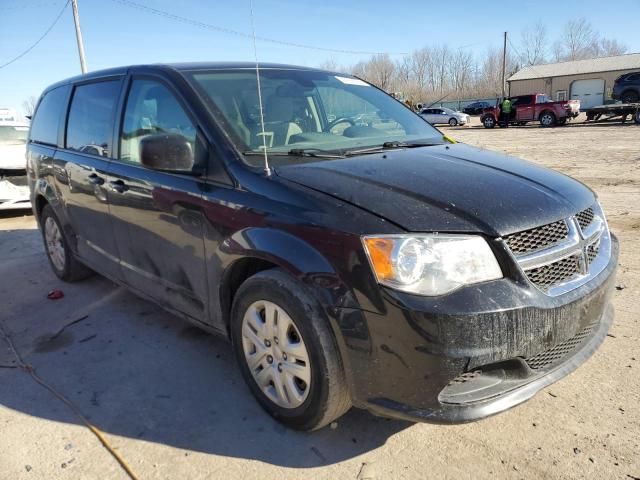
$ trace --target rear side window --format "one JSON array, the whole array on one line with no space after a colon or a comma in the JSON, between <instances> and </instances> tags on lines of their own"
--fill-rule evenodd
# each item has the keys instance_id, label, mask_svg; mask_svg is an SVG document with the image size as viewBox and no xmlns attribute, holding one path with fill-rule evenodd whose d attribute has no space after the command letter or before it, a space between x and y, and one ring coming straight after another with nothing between
<instances>
[{"instance_id":1,"label":"rear side window","mask_svg":"<svg viewBox=\"0 0 640 480\"><path fill-rule=\"evenodd\" d=\"M120 80L114 80L82 85L75 88L69 112L66 136L66 148L90 154L107 157L111 155L114 114L120 88Z\"/></svg>"},{"instance_id":2,"label":"rear side window","mask_svg":"<svg viewBox=\"0 0 640 480\"><path fill-rule=\"evenodd\" d=\"M59 124L65 105L67 91L67 87L58 87L46 93L39 103L37 110L31 124L31 132L30 137L33 142L57 146Z\"/></svg>"},{"instance_id":3,"label":"rear side window","mask_svg":"<svg viewBox=\"0 0 640 480\"><path fill-rule=\"evenodd\" d=\"M640 79L640 73L636 73L628 76L626 80L629 81L639 81Z\"/></svg>"}]
</instances>

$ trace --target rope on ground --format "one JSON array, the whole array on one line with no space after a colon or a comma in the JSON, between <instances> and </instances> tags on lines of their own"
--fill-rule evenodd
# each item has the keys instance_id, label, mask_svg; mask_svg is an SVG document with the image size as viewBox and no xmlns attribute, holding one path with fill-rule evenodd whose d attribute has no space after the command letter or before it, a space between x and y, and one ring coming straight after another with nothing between
<instances>
[{"instance_id":1,"label":"rope on ground","mask_svg":"<svg viewBox=\"0 0 640 480\"><path fill-rule=\"evenodd\" d=\"M33 380L46 389L68 407L96 437L132 480L138 480L138 478L131 469L124 459L109 443L102 432L87 419L76 405L44 380L38 375L33 367L25 362L15 346L12 339L6 331L3 324L0 321L0 336L2 336L12 352L17 362L17 366L29 374ZM83 319L79 319L73 324Z\"/></svg>"}]
</instances>

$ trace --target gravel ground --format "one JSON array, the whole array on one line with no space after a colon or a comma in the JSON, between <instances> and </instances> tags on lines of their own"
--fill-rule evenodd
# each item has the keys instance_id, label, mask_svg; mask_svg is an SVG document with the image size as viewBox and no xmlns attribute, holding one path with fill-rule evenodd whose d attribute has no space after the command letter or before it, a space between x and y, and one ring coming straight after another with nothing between
<instances>
[{"instance_id":1,"label":"gravel ground","mask_svg":"<svg viewBox=\"0 0 640 480\"><path fill-rule=\"evenodd\" d=\"M127 478L127 474L78 414L101 431L106 444L127 464L138 478L346 479L429 478L617 478L626 480L640 478L640 362L637 300L640 292L640 126L619 124L593 125L574 123L562 128L543 129L536 126L488 130L475 126L442 129L459 141L516 155L572 175L596 190L607 212L611 228L621 239L620 267L614 301L617 318L608 338L595 356L569 377L550 387L525 404L503 414L476 423L458 426L415 424L377 418L353 409L334 426L308 435L289 431L265 416L244 386L228 345L189 326L98 276L78 284L62 284L50 272L32 216L0 215L0 327L8 333L24 362L36 370L36 376L71 403L72 408L36 381L25 368L16 368L16 357L0 338L0 479ZM64 289L64 299L49 301L45 294L53 288Z\"/></svg>"}]
</instances>

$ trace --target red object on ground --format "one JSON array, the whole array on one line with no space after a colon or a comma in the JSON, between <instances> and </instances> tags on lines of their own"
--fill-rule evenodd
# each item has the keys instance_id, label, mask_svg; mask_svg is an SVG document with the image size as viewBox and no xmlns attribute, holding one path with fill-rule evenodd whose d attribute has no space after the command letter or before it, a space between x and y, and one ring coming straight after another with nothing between
<instances>
[{"instance_id":1,"label":"red object on ground","mask_svg":"<svg viewBox=\"0 0 640 480\"><path fill-rule=\"evenodd\" d=\"M64 293L61 290L55 289L53 290L52 290L48 293L47 298L54 300L60 299L64 297Z\"/></svg>"}]
</instances>

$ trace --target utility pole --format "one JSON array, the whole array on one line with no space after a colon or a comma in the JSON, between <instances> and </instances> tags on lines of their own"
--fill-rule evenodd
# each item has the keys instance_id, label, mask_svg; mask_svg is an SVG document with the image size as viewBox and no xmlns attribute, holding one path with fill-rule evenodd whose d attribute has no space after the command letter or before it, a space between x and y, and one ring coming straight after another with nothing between
<instances>
[{"instance_id":1,"label":"utility pole","mask_svg":"<svg viewBox=\"0 0 640 480\"><path fill-rule=\"evenodd\" d=\"M81 71L83 74L87 73L87 68L84 47L82 35L80 27L80 23L77 2L77 0L71 0L76 34L78 50L80 61Z\"/></svg>"},{"instance_id":2,"label":"utility pole","mask_svg":"<svg viewBox=\"0 0 640 480\"><path fill-rule=\"evenodd\" d=\"M502 71L502 97L503 99L506 95L506 59L507 37L507 33L505 30L504 35L503 48Z\"/></svg>"}]
</instances>

